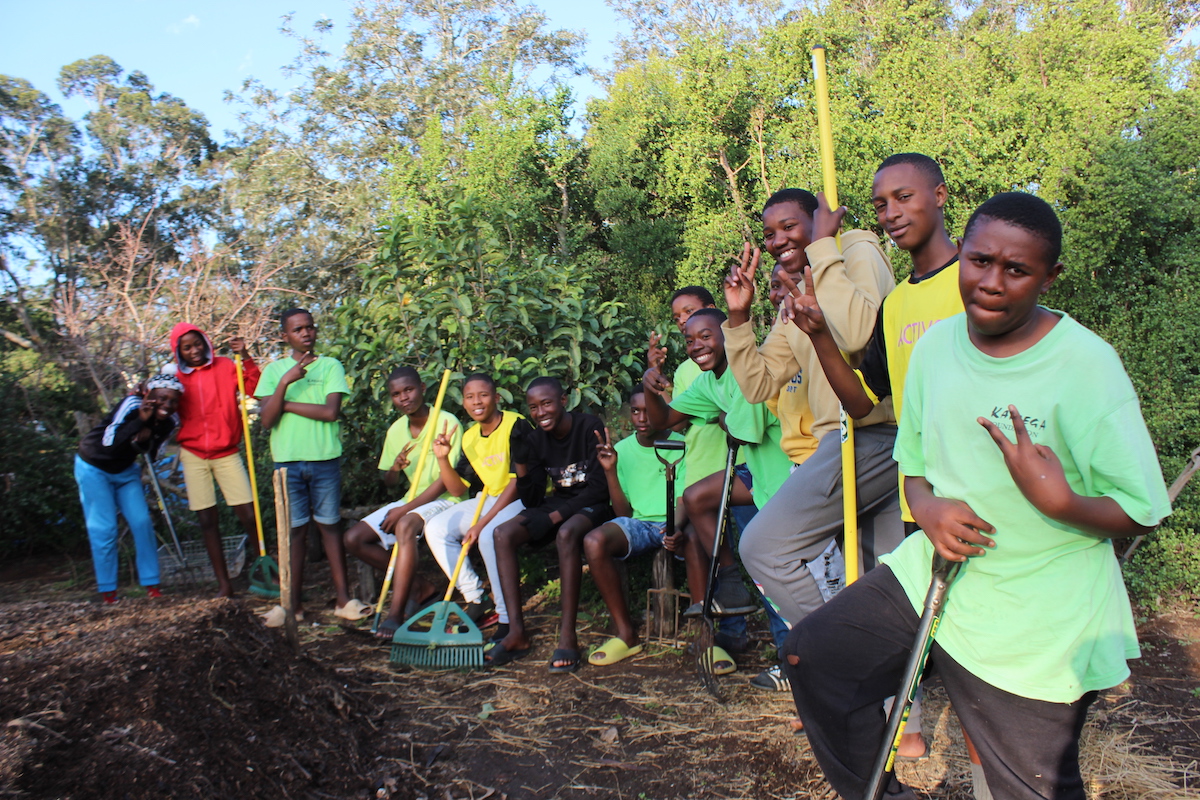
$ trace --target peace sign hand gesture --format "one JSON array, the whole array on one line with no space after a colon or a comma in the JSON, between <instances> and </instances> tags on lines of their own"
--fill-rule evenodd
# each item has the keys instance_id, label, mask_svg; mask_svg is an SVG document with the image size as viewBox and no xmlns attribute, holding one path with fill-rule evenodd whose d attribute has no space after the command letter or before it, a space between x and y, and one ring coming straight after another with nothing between
<instances>
[{"instance_id":1,"label":"peace sign hand gesture","mask_svg":"<svg viewBox=\"0 0 1200 800\"><path fill-rule=\"evenodd\" d=\"M761 257L761 251L745 241L739 263L732 265L728 276L724 279L723 284L727 306L731 320L735 317L742 321L747 320L755 295L755 278Z\"/></svg>"},{"instance_id":2,"label":"peace sign hand gesture","mask_svg":"<svg viewBox=\"0 0 1200 800\"><path fill-rule=\"evenodd\" d=\"M603 438L597 430L595 434L598 443L596 447L598 460L603 469L607 472L612 472L617 466L618 456L612 443L609 429L605 426Z\"/></svg>"},{"instance_id":3,"label":"peace sign hand gesture","mask_svg":"<svg viewBox=\"0 0 1200 800\"><path fill-rule=\"evenodd\" d=\"M821 334L827 330L825 319L816 297L813 278L810 266L805 266L803 274L804 291L800 290L789 274L781 269L777 275L787 290L780 312L782 318L786 321L791 321L804 332L810 336Z\"/></svg>"},{"instance_id":4,"label":"peace sign hand gesture","mask_svg":"<svg viewBox=\"0 0 1200 800\"><path fill-rule=\"evenodd\" d=\"M415 442L411 442L405 446L397 455L392 466L393 470L398 472L404 470L409 466L410 462L409 456L415 445Z\"/></svg>"},{"instance_id":5,"label":"peace sign hand gesture","mask_svg":"<svg viewBox=\"0 0 1200 800\"><path fill-rule=\"evenodd\" d=\"M1051 448L1033 443L1023 419L1015 405L1009 405L1008 409L1017 442L1011 442L995 423L981 416L977 420L987 431L1000 449L1009 472L1017 486L1028 501L1039 511L1052 519L1061 519L1067 512L1075 494L1068 482L1061 462Z\"/></svg>"},{"instance_id":6,"label":"peace sign hand gesture","mask_svg":"<svg viewBox=\"0 0 1200 800\"><path fill-rule=\"evenodd\" d=\"M444 421L441 433L437 435L432 444L432 449L435 456L439 460L448 458L452 449L451 437L457 432L457 425L452 430L448 430L449 423Z\"/></svg>"}]
</instances>

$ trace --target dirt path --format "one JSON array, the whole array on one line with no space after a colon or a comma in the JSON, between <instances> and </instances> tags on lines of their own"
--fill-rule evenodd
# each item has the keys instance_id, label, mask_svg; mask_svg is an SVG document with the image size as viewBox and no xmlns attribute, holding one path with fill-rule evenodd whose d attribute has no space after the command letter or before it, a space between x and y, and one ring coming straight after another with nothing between
<instances>
[{"instance_id":1,"label":"dirt path","mask_svg":"<svg viewBox=\"0 0 1200 800\"><path fill-rule=\"evenodd\" d=\"M30 600L0 604L0 743L0 796L87 798L196 797L393 798L821 798L830 796L802 738L787 733L791 697L755 691L746 680L765 664L758 655L740 658L741 672L722 680L728 702L718 706L698 685L692 660L676 651L653 647L631 663L608 671L586 666L576 675L552 676L545 669L556 619L544 607L535 608L531 621L538 646L528 659L494 672L423 672L390 668L386 650L361 633L347 633L326 613L302 627L302 656L296 659L277 632L263 629L252 613L259 601L199 601L177 595L163 601L133 598L108 609L90 601ZM1142 623L1146 657L1135 663L1135 679L1104 696L1089 726L1085 757L1093 798L1194 797L1200 753L1200 618L1181 609ZM967 764L954 716L936 683L927 688L927 733L932 731L934 756L927 763L902 765L903 777L934 798L970 798ZM602 630L584 628L580 638L585 645L602 640Z\"/></svg>"}]
</instances>

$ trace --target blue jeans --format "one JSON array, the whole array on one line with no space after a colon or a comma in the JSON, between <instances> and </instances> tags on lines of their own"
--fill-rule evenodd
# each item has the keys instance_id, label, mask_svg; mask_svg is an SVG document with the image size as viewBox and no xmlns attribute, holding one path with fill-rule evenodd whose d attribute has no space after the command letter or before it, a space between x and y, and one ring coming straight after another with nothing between
<instances>
[{"instance_id":1,"label":"blue jeans","mask_svg":"<svg viewBox=\"0 0 1200 800\"><path fill-rule=\"evenodd\" d=\"M778 652L782 652L782 647L789 631L788 625L779 614L774 605L766 598L755 583L754 593L760 598L765 611L772 637ZM747 635L748 627L744 616L726 617L720 621L720 631L729 637L736 638ZM759 509L752 505L731 507L731 515L736 526L740 531L744 530Z\"/></svg>"},{"instance_id":2,"label":"blue jeans","mask_svg":"<svg viewBox=\"0 0 1200 800\"><path fill-rule=\"evenodd\" d=\"M275 462L274 468L287 468L287 489L291 515L291 525L293 529L307 525L311 518L320 524L337 525L340 521L341 477L339 458L325 461L309 461Z\"/></svg>"},{"instance_id":3,"label":"blue jeans","mask_svg":"<svg viewBox=\"0 0 1200 800\"><path fill-rule=\"evenodd\" d=\"M78 485L91 547L98 588L100 592L114 591L117 587L118 569L118 535L117 514L118 508L130 526L135 544L138 579L143 586L159 585L160 579L155 535L145 498L141 477L140 465L137 461L123 472L112 474L88 464L77 455L75 459L75 477Z\"/></svg>"}]
</instances>

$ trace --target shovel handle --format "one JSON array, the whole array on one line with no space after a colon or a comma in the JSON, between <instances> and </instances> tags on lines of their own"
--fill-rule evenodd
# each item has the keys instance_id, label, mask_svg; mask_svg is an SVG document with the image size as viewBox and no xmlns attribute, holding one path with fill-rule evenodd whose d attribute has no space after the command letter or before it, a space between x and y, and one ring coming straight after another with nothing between
<instances>
[{"instance_id":1,"label":"shovel handle","mask_svg":"<svg viewBox=\"0 0 1200 800\"><path fill-rule=\"evenodd\" d=\"M266 552L264 533L256 479L248 411L246 405L247 399L241 353L235 353L235 364L239 394L239 408L241 415L247 458L247 469L251 489L260 557L266 556Z\"/></svg>"}]
</instances>

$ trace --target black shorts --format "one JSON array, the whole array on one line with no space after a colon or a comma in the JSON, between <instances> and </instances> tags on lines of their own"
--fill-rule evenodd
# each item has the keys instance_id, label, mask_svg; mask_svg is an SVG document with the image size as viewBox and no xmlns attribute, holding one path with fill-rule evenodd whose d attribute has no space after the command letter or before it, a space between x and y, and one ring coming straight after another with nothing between
<instances>
[{"instance_id":1,"label":"black shorts","mask_svg":"<svg viewBox=\"0 0 1200 800\"><path fill-rule=\"evenodd\" d=\"M530 537L529 544L535 547L540 547L552 541L562 523L551 522L550 515L556 511L562 512L570 501L551 496L542 504L534 508L521 511L515 519L524 525ZM581 508L572 515L582 515L588 518L593 528L597 527L613 518L614 514L610 505L605 503Z\"/></svg>"}]
</instances>

